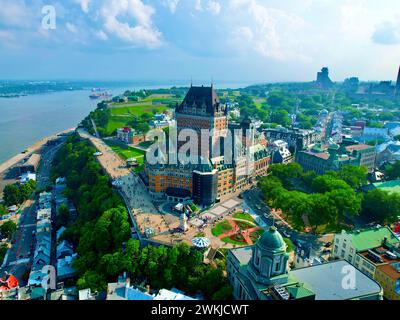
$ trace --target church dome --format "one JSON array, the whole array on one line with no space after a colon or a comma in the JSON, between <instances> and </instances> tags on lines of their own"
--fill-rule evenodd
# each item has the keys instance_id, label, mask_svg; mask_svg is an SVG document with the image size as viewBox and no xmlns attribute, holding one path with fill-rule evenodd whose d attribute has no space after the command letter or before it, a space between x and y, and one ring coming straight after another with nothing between
<instances>
[{"instance_id":1,"label":"church dome","mask_svg":"<svg viewBox=\"0 0 400 320\"><path fill-rule=\"evenodd\" d=\"M257 245L261 246L264 250L275 252L286 251L287 246L281 234L280 234L275 226L271 226L269 230L265 232L258 242Z\"/></svg>"}]
</instances>

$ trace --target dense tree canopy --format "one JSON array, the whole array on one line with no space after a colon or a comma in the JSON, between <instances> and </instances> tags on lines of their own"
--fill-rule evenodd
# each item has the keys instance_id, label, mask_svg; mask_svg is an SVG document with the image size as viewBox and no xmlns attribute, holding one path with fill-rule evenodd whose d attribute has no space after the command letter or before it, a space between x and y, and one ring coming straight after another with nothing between
<instances>
[{"instance_id":1,"label":"dense tree canopy","mask_svg":"<svg viewBox=\"0 0 400 320\"><path fill-rule=\"evenodd\" d=\"M392 180L400 179L400 161L396 161L394 164L390 164L386 166L384 171L387 179Z\"/></svg>"},{"instance_id":2,"label":"dense tree canopy","mask_svg":"<svg viewBox=\"0 0 400 320\"><path fill-rule=\"evenodd\" d=\"M9 206L15 205L19 205L21 204L29 198L35 190L36 188L36 183L34 180L30 180L30 181L22 184L18 184L8 185L4 188L3 195L4 200L6 205Z\"/></svg>"},{"instance_id":3,"label":"dense tree canopy","mask_svg":"<svg viewBox=\"0 0 400 320\"><path fill-rule=\"evenodd\" d=\"M17 226L14 222L10 220L11 221L7 221L0 226L0 233L5 237L9 239L11 239L13 235L16 231L17 230Z\"/></svg>"},{"instance_id":4,"label":"dense tree canopy","mask_svg":"<svg viewBox=\"0 0 400 320\"><path fill-rule=\"evenodd\" d=\"M286 165L272 165L270 169L271 175L260 180L258 185L267 203L272 207L281 209L290 219L295 225L302 226L305 222L304 218L307 217L315 231L320 225L334 225L341 221L347 216L359 215L361 209L362 197L355 191L355 187L358 187L364 184L366 174L363 168L352 171L353 167L345 168L338 172L330 172L324 175L317 176L314 171L303 173L301 166L296 163ZM289 191L295 189L301 186L301 182L310 189L308 193L299 190ZM344 180L340 178L343 177L353 185L352 187Z\"/></svg>"},{"instance_id":5,"label":"dense tree canopy","mask_svg":"<svg viewBox=\"0 0 400 320\"><path fill-rule=\"evenodd\" d=\"M365 197L363 204L363 211L365 215L366 215L374 221L381 223L392 223L398 220L398 216L400 216L400 195L395 193L391 194L389 192L377 189L368 192Z\"/></svg>"}]
</instances>

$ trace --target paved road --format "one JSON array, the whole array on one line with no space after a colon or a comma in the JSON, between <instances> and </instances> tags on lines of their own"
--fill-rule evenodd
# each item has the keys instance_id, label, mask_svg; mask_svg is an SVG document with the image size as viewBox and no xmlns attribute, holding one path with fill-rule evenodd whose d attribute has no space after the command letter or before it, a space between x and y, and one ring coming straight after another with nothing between
<instances>
[{"instance_id":1,"label":"paved road","mask_svg":"<svg viewBox=\"0 0 400 320\"><path fill-rule=\"evenodd\" d=\"M18 224L18 228L12 240L12 246L8 251L4 267L0 269L1 276L3 276L5 271L14 274L20 282L20 285L25 285L22 280L25 273L30 270L31 263L31 259L34 249L34 236L32 233L36 228L36 204L34 200L28 200L24 206Z\"/></svg>"},{"instance_id":2,"label":"paved road","mask_svg":"<svg viewBox=\"0 0 400 320\"><path fill-rule=\"evenodd\" d=\"M100 136L98 132L97 127L93 119L91 117L90 119L95 132L97 138L100 138Z\"/></svg>"}]
</instances>

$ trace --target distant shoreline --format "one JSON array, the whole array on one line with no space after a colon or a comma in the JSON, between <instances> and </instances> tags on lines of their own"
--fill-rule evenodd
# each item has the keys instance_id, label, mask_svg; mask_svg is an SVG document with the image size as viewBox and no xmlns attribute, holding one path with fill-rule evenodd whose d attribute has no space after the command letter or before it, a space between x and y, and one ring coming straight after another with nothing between
<instances>
[{"instance_id":1,"label":"distant shoreline","mask_svg":"<svg viewBox=\"0 0 400 320\"><path fill-rule=\"evenodd\" d=\"M20 162L25 158L31 155L39 150L49 141L53 140L62 134L66 134L68 133L76 130L76 126L75 128L68 129L44 138L36 142L32 145L27 148L25 153L20 153L0 164L0 174L2 174L6 171Z\"/></svg>"}]
</instances>

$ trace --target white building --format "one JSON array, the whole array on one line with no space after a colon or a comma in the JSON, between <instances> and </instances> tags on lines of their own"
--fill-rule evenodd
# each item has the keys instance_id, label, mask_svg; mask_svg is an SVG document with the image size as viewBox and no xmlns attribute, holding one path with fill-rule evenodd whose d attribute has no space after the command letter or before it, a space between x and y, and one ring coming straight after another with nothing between
<instances>
[{"instance_id":1,"label":"white building","mask_svg":"<svg viewBox=\"0 0 400 320\"><path fill-rule=\"evenodd\" d=\"M341 231L343 232L334 236L334 248L332 254L333 258L344 259L354 266L358 267L361 260L360 256L356 259L357 253L364 252L381 246L386 241L388 244L398 246L400 241L389 227L382 227L378 225L378 226L368 229L351 232Z\"/></svg>"}]
</instances>

